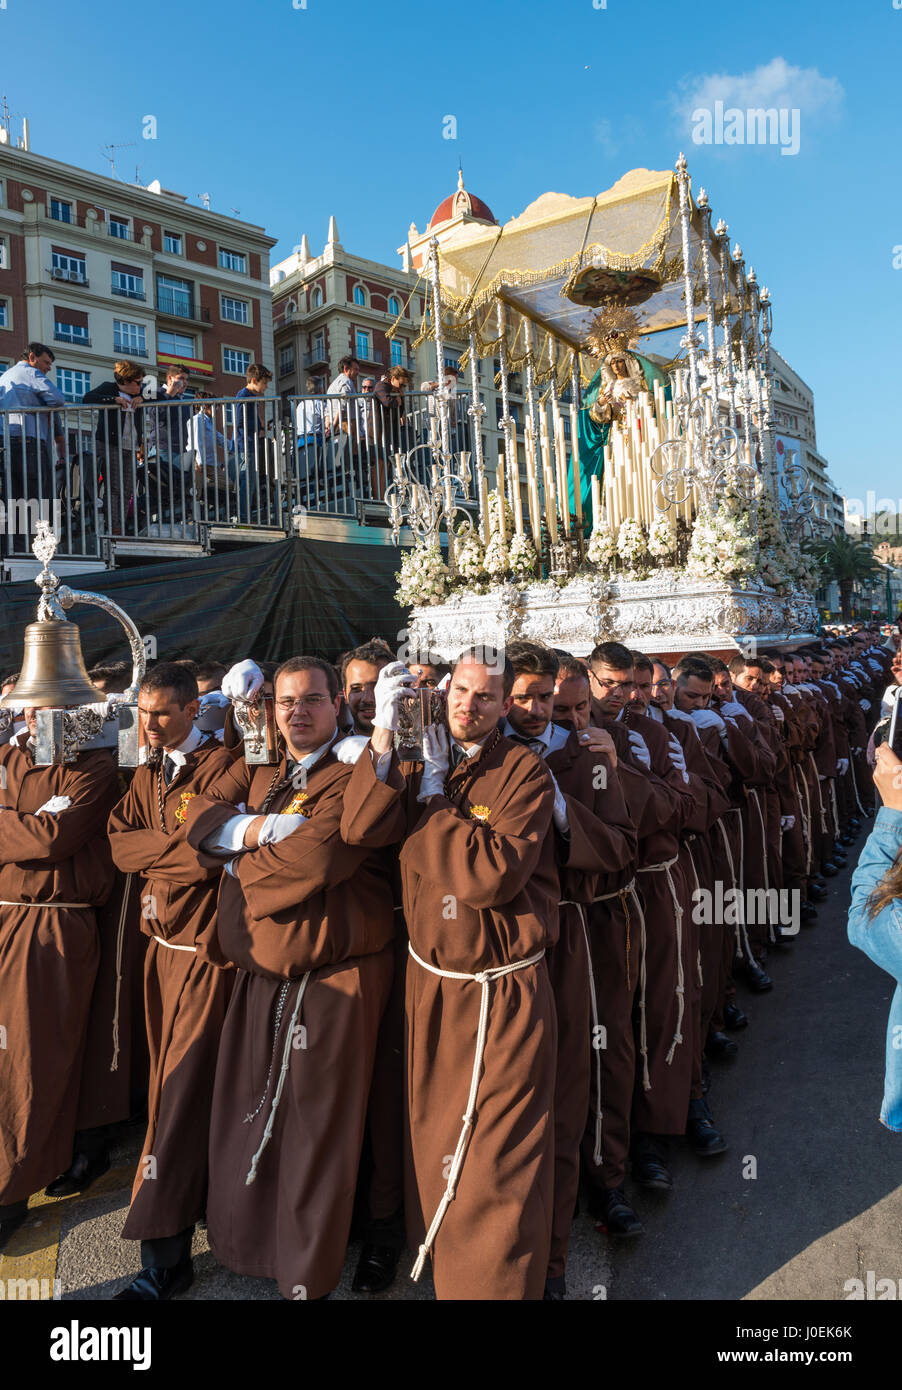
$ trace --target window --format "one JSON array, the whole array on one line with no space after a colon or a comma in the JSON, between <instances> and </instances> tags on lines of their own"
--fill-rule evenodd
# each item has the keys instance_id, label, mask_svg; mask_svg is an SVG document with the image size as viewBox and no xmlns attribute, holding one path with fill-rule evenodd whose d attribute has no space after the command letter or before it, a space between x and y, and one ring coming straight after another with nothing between
<instances>
[{"instance_id":1,"label":"window","mask_svg":"<svg viewBox=\"0 0 902 1390\"><path fill-rule=\"evenodd\" d=\"M90 390L91 380L91 373L87 371L56 367L56 385L69 404L80 403L84 395Z\"/></svg>"},{"instance_id":2,"label":"window","mask_svg":"<svg viewBox=\"0 0 902 1390\"><path fill-rule=\"evenodd\" d=\"M359 360L364 361L372 361L370 346L370 334L359 329L356 333L356 355Z\"/></svg>"},{"instance_id":3,"label":"window","mask_svg":"<svg viewBox=\"0 0 902 1390\"><path fill-rule=\"evenodd\" d=\"M319 331L313 335L313 347L312 360L315 362L326 360L324 340L324 335L323 331Z\"/></svg>"},{"instance_id":4,"label":"window","mask_svg":"<svg viewBox=\"0 0 902 1390\"><path fill-rule=\"evenodd\" d=\"M388 301L388 312L397 318L400 314L401 310L399 301L396 296L391 296Z\"/></svg>"},{"instance_id":5,"label":"window","mask_svg":"<svg viewBox=\"0 0 902 1390\"><path fill-rule=\"evenodd\" d=\"M178 357L195 358L195 336L164 330L157 330L157 352Z\"/></svg>"},{"instance_id":6,"label":"window","mask_svg":"<svg viewBox=\"0 0 902 1390\"><path fill-rule=\"evenodd\" d=\"M294 346L292 345L281 349L279 357L279 371L280 375L286 375L294 371L295 363L295 353Z\"/></svg>"},{"instance_id":7,"label":"window","mask_svg":"<svg viewBox=\"0 0 902 1390\"><path fill-rule=\"evenodd\" d=\"M90 346L88 332L87 315L83 315L84 322L71 322L68 314L64 311L55 311L54 320L54 340L62 342L84 346Z\"/></svg>"},{"instance_id":8,"label":"window","mask_svg":"<svg viewBox=\"0 0 902 1390\"><path fill-rule=\"evenodd\" d=\"M391 340L391 365L403 365L405 355L403 343L396 340Z\"/></svg>"},{"instance_id":9,"label":"window","mask_svg":"<svg viewBox=\"0 0 902 1390\"><path fill-rule=\"evenodd\" d=\"M5 237L0 237L0 269L9 269L8 255L7 250L7 243Z\"/></svg>"},{"instance_id":10,"label":"window","mask_svg":"<svg viewBox=\"0 0 902 1390\"><path fill-rule=\"evenodd\" d=\"M244 324L249 324L249 306L247 301L227 296L221 295L221 308L222 318L229 321Z\"/></svg>"},{"instance_id":11,"label":"window","mask_svg":"<svg viewBox=\"0 0 902 1390\"><path fill-rule=\"evenodd\" d=\"M245 375L251 359L249 351L223 347L223 370L229 373Z\"/></svg>"},{"instance_id":12,"label":"window","mask_svg":"<svg viewBox=\"0 0 902 1390\"><path fill-rule=\"evenodd\" d=\"M359 285L354 288L353 295L353 301L355 305L362 307L367 307L367 297L365 289Z\"/></svg>"},{"instance_id":13,"label":"window","mask_svg":"<svg viewBox=\"0 0 902 1390\"><path fill-rule=\"evenodd\" d=\"M164 275L157 275L157 308L161 312L181 317L193 317L193 285L189 282Z\"/></svg>"},{"instance_id":14,"label":"window","mask_svg":"<svg viewBox=\"0 0 902 1390\"><path fill-rule=\"evenodd\" d=\"M76 282L87 283L86 266L86 258L57 251L52 251L51 256L52 270L62 272L62 278L67 278Z\"/></svg>"},{"instance_id":15,"label":"window","mask_svg":"<svg viewBox=\"0 0 902 1390\"><path fill-rule=\"evenodd\" d=\"M50 203L50 215L52 219L62 222L68 223L72 223L72 203L55 198L51 198Z\"/></svg>"},{"instance_id":16,"label":"window","mask_svg":"<svg viewBox=\"0 0 902 1390\"><path fill-rule=\"evenodd\" d=\"M126 240L130 239L130 227L128 219L117 215L111 214L108 221L109 233L115 237Z\"/></svg>"},{"instance_id":17,"label":"window","mask_svg":"<svg viewBox=\"0 0 902 1390\"><path fill-rule=\"evenodd\" d=\"M143 276L130 272L113 269L111 290L115 294L136 299L145 300L144 281Z\"/></svg>"},{"instance_id":18,"label":"window","mask_svg":"<svg viewBox=\"0 0 902 1390\"><path fill-rule=\"evenodd\" d=\"M235 271L242 273L246 273L246 255L223 247L219 247L219 267L225 269Z\"/></svg>"},{"instance_id":19,"label":"window","mask_svg":"<svg viewBox=\"0 0 902 1390\"><path fill-rule=\"evenodd\" d=\"M147 356L146 341L146 329L144 325L122 320L114 319L114 350L140 356Z\"/></svg>"},{"instance_id":20,"label":"window","mask_svg":"<svg viewBox=\"0 0 902 1390\"><path fill-rule=\"evenodd\" d=\"M322 290L318 286L313 289L312 296L312 307L316 309L322 307L323 301L323 297Z\"/></svg>"},{"instance_id":21,"label":"window","mask_svg":"<svg viewBox=\"0 0 902 1390\"><path fill-rule=\"evenodd\" d=\"M5 328L9 327L9 305L7 299L0 299L0 328Z\"/></svg>"},{"instance_id":22,"label":"window","mask_svg":"<svg viewBox=\"0 0 902 1390\"><path fill-rule=\"evenodd\" d=\"M179 256L183 254L183 243L181 234L164 231L164 249L167 253Z\"/></svg>"}]
</instances>

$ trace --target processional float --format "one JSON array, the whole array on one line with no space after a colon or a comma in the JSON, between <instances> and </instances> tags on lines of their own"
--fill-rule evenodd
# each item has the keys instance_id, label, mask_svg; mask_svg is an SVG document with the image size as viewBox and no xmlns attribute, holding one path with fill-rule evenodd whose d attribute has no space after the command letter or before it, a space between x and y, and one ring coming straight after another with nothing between
<instances>
[{"instance_id":1,"label":"processional float","mask_svg":"<svg viewBox=\"0 0 902 1390\"><path fill-rule=\"evenodd\" d=\"M769 643L798 642L816 630L815 577L800 544L818 525L808 470L777 455L772 350L772 300L720 219L714 227L706 191L693 198L687 162L681 154L674 174L636 170L593 199L547 193L504 226L464 225L430 247L428 307L421 336L434 339L440 382L447 342L460 343L469 375L471 450L452 451L448 395L438 392L432 442L397 456L385 498L396 543L405 524L415 536L400 573L399 601L412 607L410 643L447 658L470 641L497 644L526 635L583 654L605 638L642 642L646 651L737 649L750 636ZM501 400L499 457L485 458L478 359L493 358ZM514 382L523 377L523 420L516 419Z\"/></svg>"}]
</instances>

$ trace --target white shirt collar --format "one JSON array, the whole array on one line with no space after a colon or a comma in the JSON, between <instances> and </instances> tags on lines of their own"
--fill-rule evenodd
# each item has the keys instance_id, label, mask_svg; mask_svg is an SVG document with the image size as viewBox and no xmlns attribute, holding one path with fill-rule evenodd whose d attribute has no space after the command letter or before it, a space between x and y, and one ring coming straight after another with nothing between
<instances>
[{"instance_id":1,"label":"white shirt collar","mask_svg":"<svg viewBox=\"0 0 902 1390\"><path fill-rule=\"evenodd\" d=\"M544 759L551 753L564 747L569 737L569 731L549 721L542 733L528 736L530 743L542 744L541 755ZM526 737L513 727L508 718L506 718L502 730L504 736L521 740Z\"/></svg>"},{"instance_id":2,"label":"white shirt collar","mask_svg":"<svg viewBox=\"0 0 902 1390\"><path fill-rule=\"evenodd\" d=\"M311 768L331 745L335 737L334 732L328 740L297 761L298 766L302 767L305 771Z\"/></svg>"},{"instance_id":3,"label":"white shirt collar","mask_svg":"<svg viewBox=\"0 0 902 1390\"><path fill-rule=\"evenodd\" d=\"M477 755L481 750L485 740L480 741L469 748L464 748L460 742L452 738L451 742L452 746L458 748L464 756L468 759Z\"/></svg>"},{"instance_id":4,"label":"white shirt collar","mask_svg":"<svg viewBox=\"0 0 902 1390\"><path fill-rule=\"evenodd\" d=\"M170 758L176 767L180 768L184 766L187 760L187 756L194 751L205 740L206 735L201 731L195 725L180 745L174 749L164 749L163 754L164 758ZM139 754L139 763L146 764L149 751L148 744L141 747Z\"/></svg>"}]
</instances>

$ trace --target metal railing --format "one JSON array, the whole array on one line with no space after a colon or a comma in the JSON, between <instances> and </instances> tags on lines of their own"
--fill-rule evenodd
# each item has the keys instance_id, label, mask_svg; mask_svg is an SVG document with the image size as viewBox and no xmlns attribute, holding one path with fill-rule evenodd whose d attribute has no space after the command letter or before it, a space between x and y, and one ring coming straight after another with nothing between
<instances>
[{"instance_id":1,"label":"metal railing","mask_svg":"<svg viewBox=\"0 0 902 1390\"><path fill-rule=\"evenodd\" d=\"M273 397L174 398L167 400L17 410L0 408L0 555L27 558L37 518L52 519L59 533L58 558L108 560L115 542L194 543L208 549L213 539L252 539L263 532L303 530L298 520L311 512L358 520L362 504L382 504L395 453L413 451L412 468L425 484L431 481L438 421L433 397L416 391L385 404L372 394L290 396L287 417L282 399ZM467 396L459 394L451 412L450 443L453 452L471 449Z\"/></svg>"},{"instance_id":2,"label":"metal railing","mask_svg":"<svg viewBox=\"0 0 902 1390\"><path fill-rule=\"evenodd\" d=\"M158 288L156 294L156 308L158 312L174 317L206 322L210 322L210 310L202 306L191 297L179 293Z\"/></svg>"}]
</instances>

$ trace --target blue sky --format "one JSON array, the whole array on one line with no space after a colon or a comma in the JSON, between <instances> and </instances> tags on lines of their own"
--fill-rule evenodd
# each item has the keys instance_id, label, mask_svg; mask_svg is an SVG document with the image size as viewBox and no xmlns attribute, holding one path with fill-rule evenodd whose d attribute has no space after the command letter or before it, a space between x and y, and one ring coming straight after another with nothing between
<instances>
[{"instance_id":1,"label":"blue sky","mask_svg":"<svg viewBox=\"0 0 902 1390\"><path fill-rule=\"evenodd\" d=\"M902 266L902 188L897 147L901 105L902 10L890 0L855 5L834 0L760 0L740 7L695 0L469 0L430 6L399 0L388 6L347 0L222 0L124 7L111 1L7 0L0 10L0 86L12 110L30 116L32 150L105 173L104 144L136 141L117 155L117 175L147 183L156 178L194 200L209 191L216 212L236 210L280 238L273 259L288 253L306 230L314 252L322 246L333 212L346 249L392 263L412 219L422 230L437 202L454 188L460 158L468 185L505 221L547 188L582 196L605 189L631 167L669 168L685 148L696 189L702 185L774 298L775 345L815 390L819 447L846 495L902 498L902 433L897 426L898 332ZM795 107L800 111L798 155L785 156L775 147L693 145L691 111L720 97L730 103ZM142 117L157 117L157 140L142 140ZM446 115L457 120L457 140L442 138Z\"/></svg>"}]
</instances>

